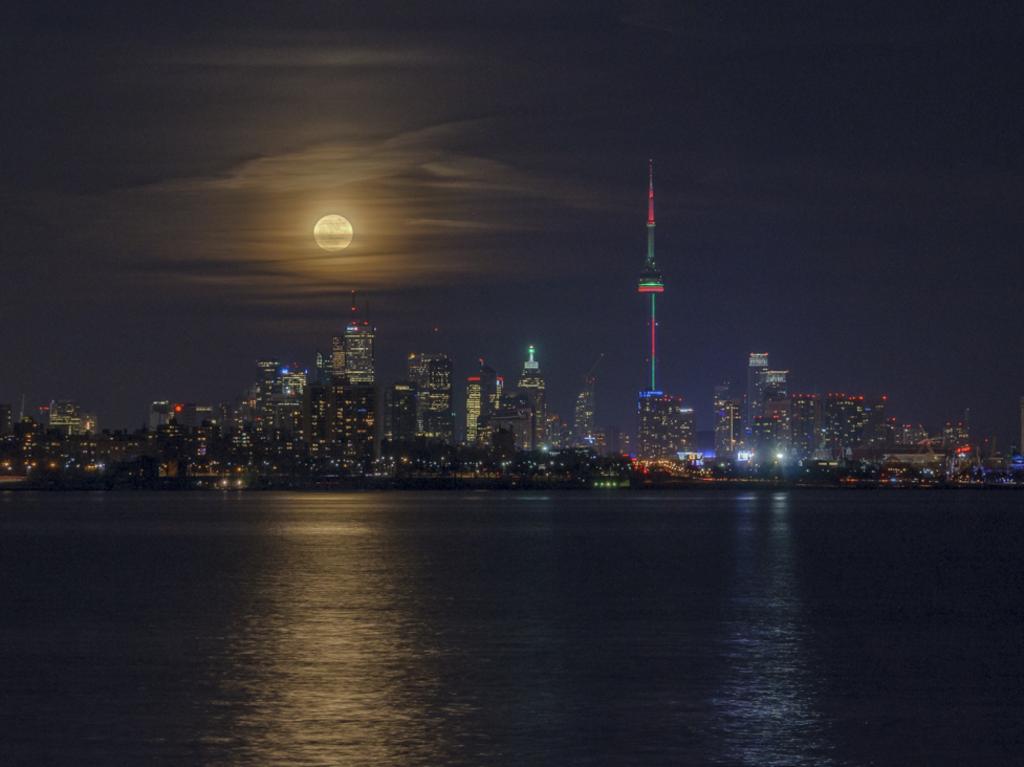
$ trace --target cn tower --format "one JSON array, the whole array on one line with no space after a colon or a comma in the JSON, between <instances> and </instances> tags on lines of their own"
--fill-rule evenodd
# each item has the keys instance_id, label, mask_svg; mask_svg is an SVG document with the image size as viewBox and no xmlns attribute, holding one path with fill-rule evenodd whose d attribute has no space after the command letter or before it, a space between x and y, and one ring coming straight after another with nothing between
<instances>
[{"instance_id":1,"label":"cn tower","mask_svg":"<svg viewBox=\"0 0 1024 767\"><path fill-rule=\"evenodd\" d=\"M647 230L647 250L644 265L638 278L637 291L642 294L649 294L650 300L649 334L650 346L649 354L650 376L650 383L649 392L657 391L656 378L656 332L657 328L656 313L656 295L664 292L664 284L661 272L658 270L655 259L654 241L655 225L653 177L653 160L649 160L649 176Z\"/></svg>"}]
</instances>

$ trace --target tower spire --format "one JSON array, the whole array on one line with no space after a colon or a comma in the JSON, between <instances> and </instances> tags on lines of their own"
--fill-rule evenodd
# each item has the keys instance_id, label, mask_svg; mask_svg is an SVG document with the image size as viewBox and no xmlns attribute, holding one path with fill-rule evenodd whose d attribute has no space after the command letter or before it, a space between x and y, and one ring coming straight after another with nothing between
<instances>
[{"instance_id":1,"label":"tower spire","mask_svg":"<svg viewBox=\"0 0 1024 767\"><path fill-rule=\"evenodd\" d=\"M653 172L653 159L649 159L649 180L648 203L648 211L647 226L655 226L654 201Z\"/></svg>"}]
</instances>

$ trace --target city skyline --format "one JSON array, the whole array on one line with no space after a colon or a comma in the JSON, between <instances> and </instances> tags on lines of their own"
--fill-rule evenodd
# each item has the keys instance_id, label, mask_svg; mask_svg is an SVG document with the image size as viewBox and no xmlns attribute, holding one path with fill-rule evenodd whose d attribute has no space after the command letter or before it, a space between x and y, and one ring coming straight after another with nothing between
<instances>
[{"instance_id":1,"label":"city skyline","mask_svg":"<svg viewBox=\"0 0 1024 767\"><path fill-rule=\"evenodd\" d=\"M478 356L515 377L525 342L538 345L552 410L570 418L579 382L599 354L606 354L598 399L602 422L628 426L636 405L640 308L621 288L633 281L644 248L642 166L652 155L659 164L659 265L673 293L659 310L659 379L696 409L700 430L708 430L713 387L724 377L742 381L745 355L768 348L800 391L886 392L909 421L938 425L970 407L978 431L1014 441L1013 417L1024 380L1024 339L1002 329L1019 317L1020 136L1015 74L1017 21L1007 14L921 5L846 14L836 9L727 9L704 15L685 6L599 3L581 9L430 12L384 3L368 15L313 4L287 10L226 4L209 12L200 36L187 13L170 10L157 27L137 8L116 4L100 9L19 9L4 27L16 64L4 75L10 118L0 129L4 196L0 403L77 399L108 426L133 427L145 402L164 395L211 403L229 395L262 355L307 361L337 330L351 289L369 297L380 330L380 378L399 381L408 351L443 347L454 361L456 380L471 374ZM350 248L326 254L311 236L314 223L329 212L346 215L355 229ZM512 41L499 28L522 29Z\"/></svg>"}]
</instances>

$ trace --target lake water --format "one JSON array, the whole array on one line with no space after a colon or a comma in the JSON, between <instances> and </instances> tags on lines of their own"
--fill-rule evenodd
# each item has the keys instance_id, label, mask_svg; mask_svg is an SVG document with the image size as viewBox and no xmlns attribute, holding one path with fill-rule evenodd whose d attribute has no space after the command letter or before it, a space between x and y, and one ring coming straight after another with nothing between
<instances>
[{"instance_id":1,"label":"lake water","mask_svg":"<svg viewBox=\"0 0 1024 767\"><path fill-rule=\"evenodd\" d=\"M1024 757L1024 493L958 491L710 491L611 493L96 494L0 494L0 764L677 765L1022 764Z\"/></svg>"}]
</instances>

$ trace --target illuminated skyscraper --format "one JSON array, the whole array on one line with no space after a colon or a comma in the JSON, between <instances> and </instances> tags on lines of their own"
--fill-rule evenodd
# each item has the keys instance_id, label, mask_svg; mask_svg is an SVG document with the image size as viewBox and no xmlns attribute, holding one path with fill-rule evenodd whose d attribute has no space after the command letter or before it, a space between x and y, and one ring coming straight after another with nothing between
<instances>
[{"instance_id":1,"label":"illuminated skyscraper","mask_svg":"<svg viewBox=\"0 0 1024 767\"><path fill-rule=\"evenodd\" d=\"M574 410L573 433L574 443L578 445L592 444L595 429L596 377L589 373L585 378L583 388L577 395Z\"/></svg>"},{"instance_id":2,"label":"illuminated skyscraper","mask_svg":"<svg viewBox=\"0 0 1024 767\"><path fill-rule=\"evenodd\" d=\"M521 393L525 394L532 410L533 429L532 446L539 447L546 439L547 413L545 395L545 380L540 371L539 363L535 359L535 347L531 345L528 348L528 358L525 362L517 386Z\"/></svg>"},{"instance_id":3,"label":"illuminated skyscraper","mask_svg":"<svg viewBox=\"0 0 1024 767\"><path fill-rule=\"evenodd\" d=\"M496 411L500 403L503 384L503 379L496 374L494 370L485 364L483 359L480 359L480 368L478 374L467 378L466 393L466 445L485 444L489 435L488 426L490 418Z\"/></svg>"},{"instance_id":4,"label":"illuminated skyscraper","mask_svg":"<svg viewBox=\"0 0 1024 767\"><path fill-rule=\"evenodd\" d=\"M819 447L822 424L821 402L817 394L793 394L790 398L790 444L796 458L801 459L810 458Z\"/></svg>"},{"instance_id":5,"label":"illuminated skyscraper","mask_svg":"<svg viewBox=\"0 0 1024 767\"><path fill-rule=\"evenodd\" d=\"M848 455L852 449L861 445L863 441L866 422L865 404L863 395L849 395L842 393L828 393L825 398L823 409L823 445L833 457L839 458Z\"/></svg>"},{"instance_id":6,"label":"illuminated skyscraper","mask_svg":"<svg viewBox=\"0 0 1024 767\"><path fill-rule=\"evenodd\" d=\"M385 397L384 420L384 439L394 443L410 443L417 437L417 417L418 391L415 383L405 381L393 384L386 392Z\"/></svg>"},{"instance_id":7,"label":"illuminated skyscraper","mask_svg":"<svg viewBox=\"0 0 1024 767\"><path fill-rule=\"evenodd\" d=\"M731 397L731 386L727 381L718 386L714 387L713 396L715 443L716 453L720 456L735 453L742 439L741 407L739 402Z\"/></svg>"},{"instance_id":8,"label":"illuminated skyscraper","mask_svg":"<svg viewBox=\"0 0 1024 767\"><path fill-rule=\"evenodd\" d=\"M453 404L453 365L451 360L446 354L432 353L412 353L407 358L408 380L415 385L418 391L417 400L416 422L417 435L430 441L453 444L454 440L455 414Z\"/></svg>"},{"instance_id":9,"label":"illuminated skyscraper","mask_svg":"<svg viewBox=\"0 0 1024 767\"><path fill-rule=\"evenodd\" d=\"M744 419L744 428L747 435L751 435L754 416L762 414L761 407L763 400L763 374L768 366L768 353L750 353L748 362L747 377L747 386Z\"/></svg>"},{"instance_id":10,"label":"illuminated skyscraper","mask_svg":"<svg viewBox=\"0 0 1024 767\"><path fill-rule=\"evenodd\" d=\"M640 428L638 454L640 458L653 459L674 457L680 452L694 450L695 420L692 408L684 407L682 396L666 395L659 391L640 392L638 405Z\"/></svg>"}]
</instances>

